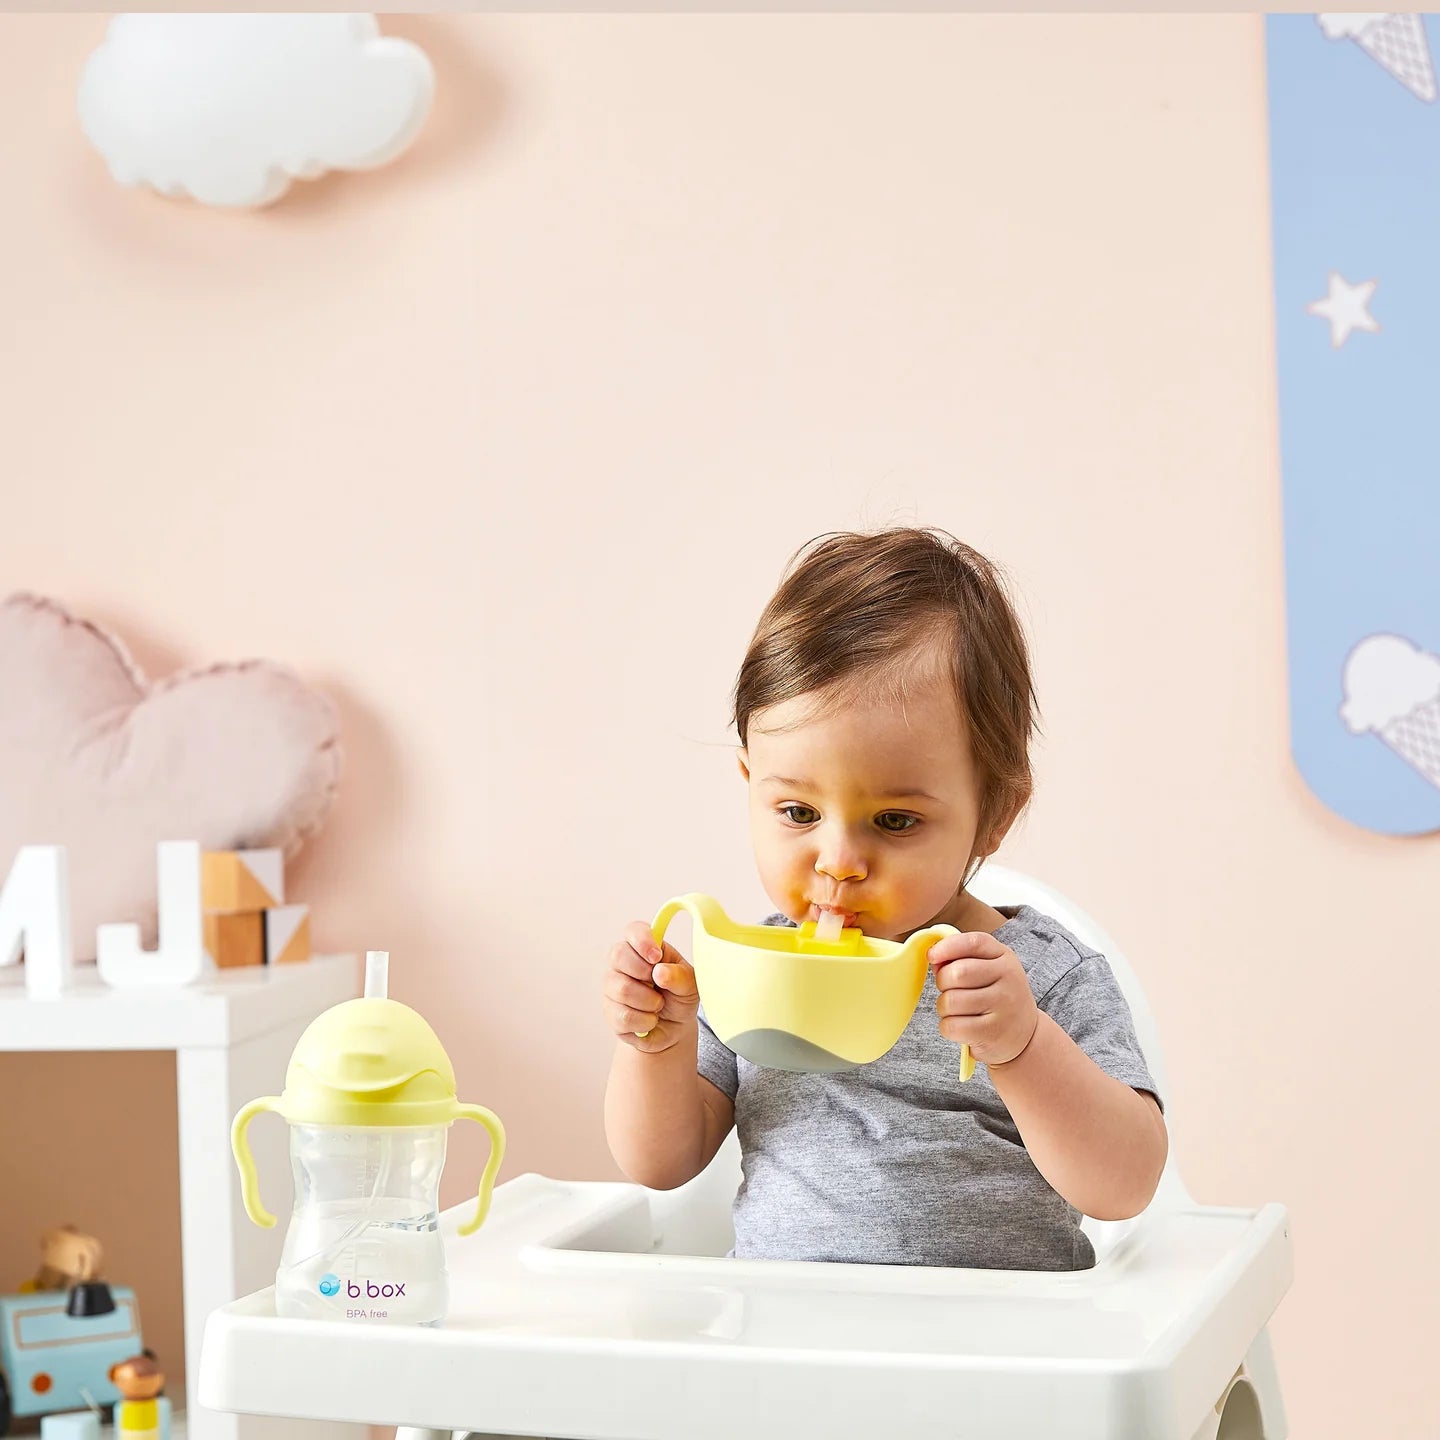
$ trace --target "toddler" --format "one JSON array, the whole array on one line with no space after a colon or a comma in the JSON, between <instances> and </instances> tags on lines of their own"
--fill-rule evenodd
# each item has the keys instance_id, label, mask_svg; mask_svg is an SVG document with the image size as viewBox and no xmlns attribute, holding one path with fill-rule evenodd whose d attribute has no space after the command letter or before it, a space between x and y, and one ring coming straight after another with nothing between
<instances>
[{"instance_id":1,"label":"toddler","mask_svg":"<svg viewBox=\"0 0 1440 1440\"><path fill-rule=\"evenodd\" d=\"M733 1125L738 1129L744 1179L734 1206L735 1257L1048 1270L1086 1269L1095 1257L1079 1216L1118 1220L1140 1213L1154 1194L1169 1148L1161 1106L1122 994L1105 960L1033 907L991 908L966 888L1028 803L1032 787L1028 748L1036 711L1026 643L995 566L943 530L903 528L823 536L798 552L759 621L734 687L734 717L759 877L777 912L764 923L794 925L832 911L870 936L899 941L936 922L961 930L933 945L924 991L904 1034L881 1060L839 1073L793 1073L754 1065L731 1052L705 1024L690 963L637 920L607 955L603 1008L617 1041L604 1104L607 1142L630 1179L662 1190L684 1184L707 1166ZM969 1044L978 1065L969 1082L958 1081L958 1044Z\"/></svg>"}]
</instances>

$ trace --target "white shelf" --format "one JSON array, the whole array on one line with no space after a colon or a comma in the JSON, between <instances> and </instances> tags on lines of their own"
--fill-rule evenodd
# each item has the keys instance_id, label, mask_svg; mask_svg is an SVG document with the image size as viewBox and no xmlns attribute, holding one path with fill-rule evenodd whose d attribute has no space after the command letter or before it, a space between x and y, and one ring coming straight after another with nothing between
<instances>
[{"instance_id":1,"label":"white shelf","mask_svg":"<svg viewBox=\"0 0 1440 1440\"><path fill-rule=\"evenodd\" d=\"M280 1092L291 1052L302 1031L324 1010L360 994L360 959L353 955L324 956L288 965L217 970L191 985L118 990L103 984L94 965L79 967L72 988L55 1000L33 1000L26 994L22 966L0 968L0 1052L171 1051L175 1056L180 1192L182 1281L187 1374L198 1374L204 1320L214 1309L272 1279L285 1227L264 1231L252 1225L243 1211L230 1145L230 1125L237 1110L253 1097ZM273 1422L218 1413L192 1403L176 1421L172 1440L274 1440ZM289 1170L283 1125L256 1127L254 1150L276 1200ZM306 1440L356 1440L353 1430L320 1426Z\"/></svg>"},{"instance_id":2,"label":"white shelf","mask_svg":"<svg viewBox=\"0 0 1440 1440\"><path fill-rule=\"evenodd\" d=\"M306 1022L333 1003L338 985L358 985L358 959L354 954L314 957L310 961L274 966L251 966L222 970L190 985L116 989L103 984L94 965L78 966L73 988L56 1000L31 1000L24 987L23 965L0 969L0 1051L65 1051L168 1050L230 1046L302 1017Z\"/></svg>"}]
</instances>

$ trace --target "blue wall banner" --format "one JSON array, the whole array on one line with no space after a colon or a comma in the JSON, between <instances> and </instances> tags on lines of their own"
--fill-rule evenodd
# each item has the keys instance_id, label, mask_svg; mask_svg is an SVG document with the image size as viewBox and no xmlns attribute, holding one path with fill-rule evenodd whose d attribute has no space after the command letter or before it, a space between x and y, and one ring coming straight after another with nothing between
<instances>
[{"instance_id":1,"label":"blue wall banner","mask_svg":"<svg viewBox=\"0 0 1440 1440\"><path fill-rule=\"evenodd\" d=\"M1412 835L1440 829L1440 119L1434 58L1440 33L1435 17L1410 14L1269 15L1266 24L1292 751L1303 778L1322 803L1356 825L1387 834Z\"/></svg>"}]
</instances>

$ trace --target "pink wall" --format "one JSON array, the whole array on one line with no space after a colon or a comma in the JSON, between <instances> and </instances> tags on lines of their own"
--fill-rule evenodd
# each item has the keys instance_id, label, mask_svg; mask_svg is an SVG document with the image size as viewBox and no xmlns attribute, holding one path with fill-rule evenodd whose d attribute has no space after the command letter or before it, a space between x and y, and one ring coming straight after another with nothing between
<instances>
[{"instance_id":1,"label":"pink wall","mask_svg":"<svg viewBox=\"0 0 1440 1440\"><path fill-rule=\"evenodd\" d=\"M603 950L625 922L679 889L710 889L741 915L760 908L726 722L726 695L751 625L791 548L819 530L905 518L945 525L1008 564L1025 596L1046 723L1035 809L1002 858L1045 876L1102 918L1138 963L1166 1040L1183 1173L1203 1201L1292 1206L1300 1275L1273 1328L1296 1436L1418 1438L1440 1404L1428 1133L1436 942L1418 898L1434 885L1438 842L1382 839L1342 824L1306 792L1287 754L1261 35L1257 17L544 17L395 18L436 60L435 116L413 153L387 172L322 181L262 214L218 214L118 189L76 132L73 85L100 18L14 15L0 20L5 296L0 574L119 627L155 667L261 653L291 662L340 699L350 764L333 824L296 875L326 948L391 948L397 994L428 1012L452 1052L465 1095L496 1107L513 1135L506 1173L611 1176L599 1120L608 1049L594 993ZM16 1059L0 1068L4 1203L0 1279L26 1273L35 1225L74 1216L86 1168L57 1154ZM178 1254L168 1189L163 1224L139 1197L104 1215L114 1251L139 1245L174 1357ZM133 1062L124 1083L157 1116L156 1163L164 1165L174 1102L163 1067ZM457 1131L446 1198L461 1199L482 1147Z\"/></svg>"}]
</instances>

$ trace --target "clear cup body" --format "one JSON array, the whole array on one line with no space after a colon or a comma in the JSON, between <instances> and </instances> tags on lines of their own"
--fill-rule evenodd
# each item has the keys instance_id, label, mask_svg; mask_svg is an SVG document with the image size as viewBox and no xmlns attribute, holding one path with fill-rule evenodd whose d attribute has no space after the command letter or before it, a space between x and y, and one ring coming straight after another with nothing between
<instances>
[{"instance_id":1,"label":"clear cup body","mask_svg":"<svg viewBox=\"0 0 1440 1440\"><path fill-rule=\"evenodd\" d=\"M443 1246L438 1227L439 1185L445 1157L447 1124L418 1127L346 1127L294 1124L290 1127L290 1151L294 1183L294 1206L276 1278L276 1309L278 1316L380 1324L438 1324L448 1309L448 1287Z\"/></svg>"}]
</instances>

